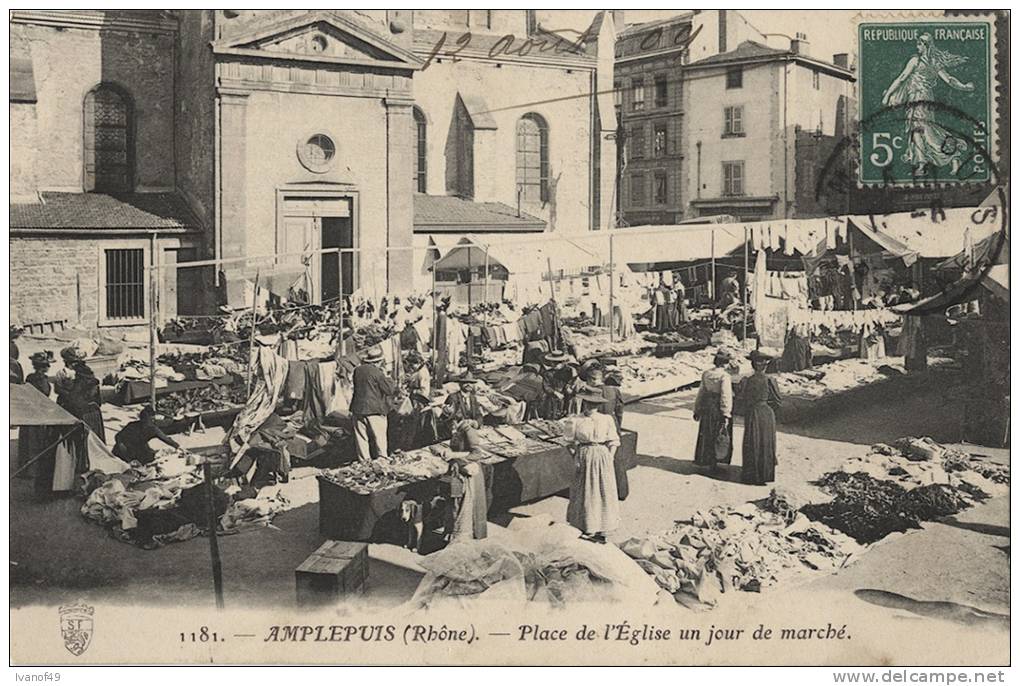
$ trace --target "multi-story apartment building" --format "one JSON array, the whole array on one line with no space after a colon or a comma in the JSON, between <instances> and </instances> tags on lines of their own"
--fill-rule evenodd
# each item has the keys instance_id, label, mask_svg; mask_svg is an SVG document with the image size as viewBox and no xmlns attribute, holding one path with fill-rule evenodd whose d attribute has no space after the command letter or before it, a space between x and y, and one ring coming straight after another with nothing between
<instances>
[{"instance_id":1,"label":"multi-story apartment building","mask_svg":"<svg viewBox=\"0 0 1020 686\"><path fill-rule=\"evenodd\" d=\"M620 174L618 193L619 220L627 225L676 223L686 217L688 204L683 160L689 153L683 142L683 128L689 125L688 96L684 87L684 68L689 62L717 54L744 40L755 39L764 41L764 37L738 13L726 10L710 10L683 13L671 18L627 26L618 31L614 83L619 126L618 147ZM618 22L622 20L622 12L615 14Z\"/></svg>"},{"instance_id":2,"label":"multi-story apartment building","mask_svg":"<svg viewBox=\"0 0 1020 686\"><path fill-rule=\"evenodd\" d=\"M685 216L692 217L725 214L748 220L823 215L846 210L842 207L825 207L816 202L816 173L825 163L826 156L849 130L854 79L846 54L833 55L831 62L814 56L805 37L799 34L785 50L746 40L726 51L691 62L684 69L686 113L682 139Z\"/></svg>"}]
</instances>

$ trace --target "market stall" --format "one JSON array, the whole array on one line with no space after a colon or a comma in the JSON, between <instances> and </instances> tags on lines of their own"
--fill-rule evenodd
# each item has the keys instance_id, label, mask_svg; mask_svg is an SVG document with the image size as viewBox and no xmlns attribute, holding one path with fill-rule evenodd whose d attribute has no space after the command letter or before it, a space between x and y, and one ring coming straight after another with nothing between
<instances>
[{"instance_id":1,"label":"market stall","mask_svg":"<svg viewBox=\"0 0 1020 686\"><path fill-rule=\"evenodd\" d=\"M391 463L370 469L360 462L319 476L320 531L323 535L340 540L371 541L388 540L402 543L406 526L401 524L399 508L407 498L426 505L441 492L440 476L446 471L441 464L428 471L410 472L399 465L408 459L400 455L395 466ZM560 438L548 432L556 432L555 423L541 421L507 428L515 430L527 437L526 441L485 443L482 450L485 455L477 461L483 466L491 512L504 511L519 504L539 499L569 489L575 469L573 459ZM636 465L637 433L623 429L615 459L618 482L625 483L625 473ZM412 463L433 464L438 454L449 454L449 446L445 443L417 451L419 458Z\"/></svg>"}]
</instances>

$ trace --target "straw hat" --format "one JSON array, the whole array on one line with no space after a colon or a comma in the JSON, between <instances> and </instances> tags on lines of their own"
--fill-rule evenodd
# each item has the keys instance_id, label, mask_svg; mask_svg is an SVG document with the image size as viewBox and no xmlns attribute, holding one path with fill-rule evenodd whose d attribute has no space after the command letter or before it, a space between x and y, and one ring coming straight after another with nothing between
<instances>
[{"instance_id":1,"label":"straw hat","mask_svg":"<svg viewBox=\"0 0 1020 686\"><path fill-rule=\"evenodd\" d=\"M551 363L556 364L566 362L570 359L563 351L557 350L552 350L544 356L544 361L547 363Z\"/></svg>"}]
</instances>

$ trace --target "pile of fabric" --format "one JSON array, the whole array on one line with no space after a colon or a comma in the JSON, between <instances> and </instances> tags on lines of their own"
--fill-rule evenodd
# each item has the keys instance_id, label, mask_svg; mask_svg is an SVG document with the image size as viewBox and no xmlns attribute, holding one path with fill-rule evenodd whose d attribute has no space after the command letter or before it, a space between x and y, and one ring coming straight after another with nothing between
<instances>
[{"instance_id":1,"label":"pile of fabric","mask_svg":"<svg viewBox=\"0 0 1020 686\"><path fill-rule=\"evenodd\" d=\"M800 509L808 517L844 532L863 544L880 540L891 533L920 528L921 523L954 514L988 497L1008 494L1010 477L1008 467L974 457L958 449L941 445L929 438L905 437L890 445L876 443L865 457L848 460L838 471L825 474L818 483L822 489L834 497L831 502L806 505Z\"/></svg>"},{"instance_id":2,"label":"pile of fabric","mask_svg":"<svg viewBox=\"0 0 1020 686\"><path fill-rule=\"evenodd\" d=\"M572 348L578 361L582 361L593 358L608 356L636 355L654 348L656 343L648 338L648 334L636 334L628 338L612 340L607 329L593 326L565 326L561 330L567 346Z\"/></svg>"},{"instance_id":3,"label":"pile of fabric","mask_svg":"<svg viewBox=\"0 0 1020 686\"><path fill-rule=\"evenodd\" d=\"M826 526L809 521L804 515L785 512L771 512L750 503L734 508L722 506L695 513L690 522L681 522L668 534L644 539L631 538L620 547L650 576L679 603L695 608L710 607L717 602L719 594L738 590L756 592L801 573L812 570L831 570L842 566L860 549L850 538Z\"/></svg>"},{"instance_id":4,"label":"pile of fabric","mask_svg":"<svg viewBox=\"0 0 1020 686\"><path fill-rule=\"evenodd\" d=\"M717 349L713 347L697 351L681 351L668 358L642 357L632 357L617 359L614 371L618 372L622 378L621 389L625 394L636 396L645 396L670 390L700 381L702 373L713 367L713 358ZM743 355L734 355L733 359L739 362L743 360Z\"/></svg>"},{"instance_id":5,"label":"pile of fabric","mask_svg":"<svg viewBox=\"0 0 1020 686\"><path fill-rule=\"evenodd\" d=\"M114 525L124 531L130 531L138 527L138 512L148 510L169 510L177 504L183 490L203 482L200 468L188 465L188 453L182 450L166 448L157 452L155 460L145 465L133 464L131 468L120 474L104 474L93 472L85 475L87 498L81 509L82 516L103 525Z\"/></svg>"},{"instance_id":6,"label":"pile of fabric","mask_svg":"<svg viewBox=\"0 0 1020 686\"><path fill-rule=\"evenodd\" d=\"M495 538L454 543L443 550L425 557L420 563L427 572L410 602L412 609L469 609L477 603L495 600L505 603L517 603L521 608L536 603L547 607L562 608L581 603L621 603L632 609L654 605L657 594L656 587L627 556L614 546L606 546L580 540L576 530L561 524L534 521L521 525L511 524L510 531Z\"/></svg>"},{"instance_id":7,"label":"pile of fabric","mask_svg":"<svg viewBox=\"0 0 1020 686\"><path fill-rule=\"evenodd\" d=\"M166 448L157 452L156 460L143 466L133 462L130 468L120 474L107 474L95 471L84 476L87 497L80 511L85 518L108 527L115 538L148 549L202 535L207 528L209 517L206 490L201 468L190 463L194 456L181 449ZM279 492L262 493L249 498L235 486L224 490L214 485L213 500L220 533L231 534L267 526L275 515L291 507L289 500ZM235 491L236 501L232 498L231 490Z\"/></svg>"},{"instance_id":8,"label":"pile of fabric","mask_svg":"<svg viewBox=\"0 0 1020 686\"><path fill-rule=\"evenodd\" d=\"M359 494L366 495L439 476L447 472L449 464L434 451L429 449L421 449L403 453L396 452L385 458L380 458L370 461L356 461L338 468L324 471L321 476L332 483Z\"/></svg>"},{"instance_id":9,"label":"pile of fabric","mask_svg":"<svg viewBox=\"0 0 1020 686\"><path fill-rule=\"evenodd\" d=\"M275 515L289 508L291 502L282 494L278 492L273 494L260 494L254 498L246 498L233 501L219 520L219 530L225 534L233 534L264 527L269 525Z\"/></svg>"},{"instance_id":10,"label":"pile of fabric","mask_svg":"<svg viewBox=\"0 0 1020 686\"><path fill-rule=\"evenodd\" d=\"M815 399L871 384L889 377L890 374L905 373L901 360L887 359L878 364L873 361L858 359L850 359L834 361L819 368L802 372L792 372L776 374L772 377L776 383L782 396L794 396Z\"/></svg>"}]
</instances>

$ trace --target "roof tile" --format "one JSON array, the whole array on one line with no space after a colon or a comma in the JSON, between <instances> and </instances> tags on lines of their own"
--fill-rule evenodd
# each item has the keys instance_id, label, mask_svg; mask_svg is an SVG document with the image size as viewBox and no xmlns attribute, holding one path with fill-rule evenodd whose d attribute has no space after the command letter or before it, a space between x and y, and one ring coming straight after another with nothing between
<instances>
[{"instance_id":1,"label":"roof tile","mask_svg":"<svg viewBox=\"0 0 1020 686\"><path fill-rule=\"evenodd\" d=\"M173 193L136 193L112 195L97 193L69 193L43 192L41 204L10 204L10 226L12 230L25 229L72 230L122 230L126 229L147 230L159 229L180 231L200 228L181 197Z\"/></svg>"}]
</instances>

